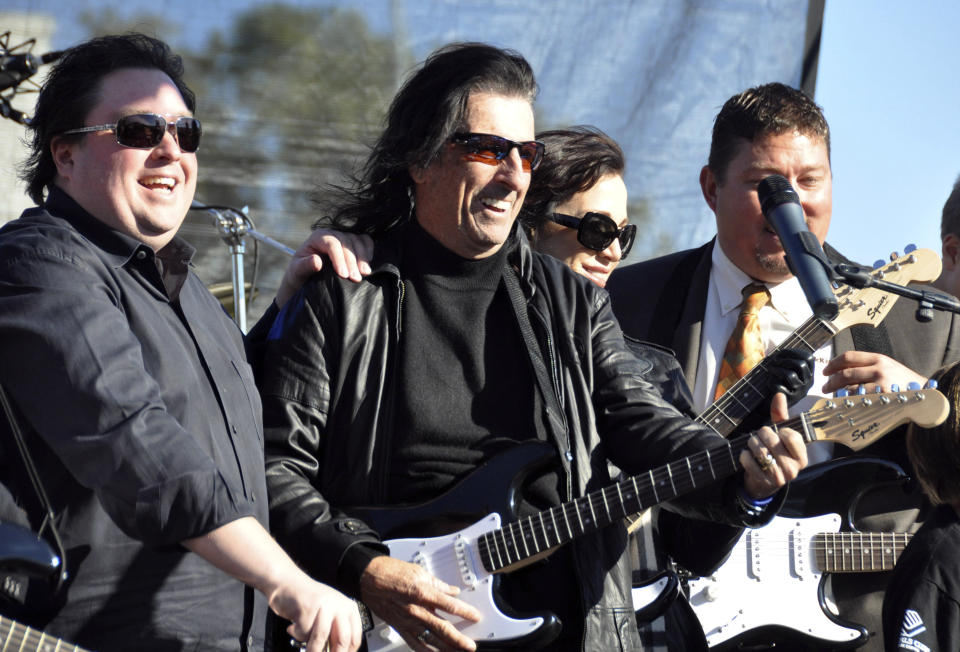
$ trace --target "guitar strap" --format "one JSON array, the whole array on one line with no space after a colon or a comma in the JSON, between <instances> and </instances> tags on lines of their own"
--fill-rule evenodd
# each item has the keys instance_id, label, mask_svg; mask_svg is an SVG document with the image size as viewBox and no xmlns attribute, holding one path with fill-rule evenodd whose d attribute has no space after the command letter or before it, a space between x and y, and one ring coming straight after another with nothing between
<instances>
[{"instance_id":1,"label":"guitar strap","mask_svg":"<svg viewBox=\"0 0 960 652\"><path fill-rule=\"evenodd\" d=\"M54 521L54 513L51 503L41 482L39 474L27 447L17 418L5 389L0 384L0 406L8 423L28 476L44 514L43 520L39 529L39 534L43 534L44 530L49 529L49 535L53 541L61 561L61 569L57 576L54 592L59 592L66 576L66 551Z\"/></svg>"},{"instance_id":2,"label":"guitar strap","mask_svg":"<svg viewBox=\"0 0 960 652\"><path fill-rule=\"evenodd\" d=\"M547 417L550 421L549 430L563 439L554 443L559 445L561 451L565 453L561 462L565 469L567 497L572 495L572 477L568 455L570 451L569 436L566 429L562 427L559 417L550 406L559 404L560 400L547 373L548 368L544 360L540 345L535 335L527 313L527 304L515 270L508 264L503 275L504 283L513 306L524 342L531 358L536 382L546 407Z\"/></svg>"}]
</instances>

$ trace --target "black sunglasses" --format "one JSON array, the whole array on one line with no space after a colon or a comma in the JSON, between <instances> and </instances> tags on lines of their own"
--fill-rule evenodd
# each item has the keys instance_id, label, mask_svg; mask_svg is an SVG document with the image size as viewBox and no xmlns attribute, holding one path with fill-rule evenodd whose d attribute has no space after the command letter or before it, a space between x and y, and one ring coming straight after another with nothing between
<instances>
[{"instance_id":1,"label":"black sunglasses","mask_svg":"<svg viewBox=\"0 0 960 652\"><path fill-rule=\"evenodd\" d=\"M493 165L497 165L510 154L511 149L517 148L521 159L523 171L531 171L536 169L542 160L545 150L544 143L537 141L516 142L499 136L488 134L459 132L452 136L451 142L465 146L468 152L468 159Z\"/></svg>"},{"instance_id":2,"label":"black sunglasses","mask_svg":"<svg viewBox=\"0 0 960 652\"><path fill-rule=\"evenodd\" d=\"M633 245L636 235L637 227L633 224L629 224L619 229L613 219L606 215L594 212L588 212L581 218L559 213L547 214L547 219L566 227L577 229L577 239L586 248L597 251L602 251L609 247L615 239L619 239L621 251L621 258L626 258Z\"/></svg>"},{"instance_id":3,"label":"black sunglasses","mask_svg":"<svg viewBox=\"0 0 960 652\"><path fill-rule=\"evenodd\" d=\"M115 125L109 124L72 129L62 132L63 135L103 131L114 131L118 145L131 148L151 149L160 144L165 134L171 127L175 127L172 133L182 152L195 153L199 147L202 130L200 121L192 117L178 117L174 122L168 122L164 116L157 114L134 114L121 117Z\"/></svg>"}]
</instances>

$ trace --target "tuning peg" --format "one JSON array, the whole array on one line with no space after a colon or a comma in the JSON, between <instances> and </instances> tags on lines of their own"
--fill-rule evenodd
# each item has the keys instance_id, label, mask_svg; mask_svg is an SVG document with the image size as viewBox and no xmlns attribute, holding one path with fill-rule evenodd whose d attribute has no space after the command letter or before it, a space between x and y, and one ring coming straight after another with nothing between
<instances>
[{"instance_id":1,"label":"tuning peg","mask_svg":"<svg viewBox=\"0 0 960 652\"><path fill-rule=\"evenodd\" d=\"M913 391L921 389L921 384L917 382L913 381L912 381L908 383L907 389L911 391Z\"/></svg>"},{"instance_id":2,"label":"tuning peg","mask_svg":"<svg viewBox=\"0 0 960 652\"><path fill-rule=\"evenodd\" d=\"M929 379L926 384L925 387L931 389L937 389L938 385L938 382L934 379Z\"/></svg>"},{"instance_id":3,"label":"tuning peg","mask_svg":"<svg viewBox=\"0 0 960 652\"><path fill-rule=\"evenodd\" d=\"M882 386L878 385L876 385L875 388L875 393L879 394L883 392L883 390Z\"/></svg>"},{"instance_id":4,"label":"tuning peg","mask_svg":"<svg viewBox=\"0 0 960 652\"><path fill-rule=\"evenodd\" d=\"M894 251L893 253L892 251L889 257L890 261L895 261L899 256L898 252Z\"/></svg>"},{"instance_id":5,"label":"tuning peg","mask_svg":"<svg viewBox=\"0 0 960 652\"><path fill-rule=\"evenodd\" d=\"M885 261L881 259L877 259L873 264L873 269L878 269L884 266L885 265Z\"/></svg>"},{"instance_id":6,"label":"tuning peg","mask_svg":"<svg viewBox=\"0 0 960 652\"><path fill-rule=\"evenodd\" d=\"M865 395L867 392L866 388L862 385L859 385L856 391L857 395Z\"/></svg>"},{"instance_id":7,"label":"tuning peg","mask_svg":"<svg viewBox=\"0 0 960 652\"><path fill-rule=\"evenodd\" d=\"M891 392L899 392L900 390L900 388L898 384L892 384L891 387Z\"/></svg>"},{"instance_id":8,"label":"tuning peg","mask_svg":"<svg viewBox=\"0 0 960 652\"><path fill-rule=\"evenodd\" d=\"M841 388L836 391L835 394L836 397L841 398L848 397L850 393L846 388Z\"/></svg>"},{"instance_id":9,"label":"tuning peg","mask_svg":"<svg viewBox=\"0 0 960 652\"><path fill-rule=\"evenodd\" d=\"M910 243L912 244L907 244L904 249L904 253L907 254L911 253L917 249L917 245Z\"/></svg>"}]
</instances>

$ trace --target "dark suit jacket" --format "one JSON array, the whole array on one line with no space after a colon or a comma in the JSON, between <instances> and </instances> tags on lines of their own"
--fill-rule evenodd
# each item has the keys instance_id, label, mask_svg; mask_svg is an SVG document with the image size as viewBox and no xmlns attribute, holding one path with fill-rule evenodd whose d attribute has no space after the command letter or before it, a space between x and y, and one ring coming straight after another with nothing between
<instances>
[{"instance_id":1,"label":"dark suit jacket","mask_svg":"<svg viewBox=\"0 0 960 652\"><path fill-rule=\"evenodd\" d=\"M714 240L698 248L679 252L620 268L612 274L607 285L615 315L626 335L671 348L675 352L690 387L694 386L708 289ZM905 298L898 299L879 328L858 326L839 332L834 339L834 355L857 349L884 353L921 374L929 375L942 366L960 359L960 316L938 311L930 323L919 323L915 317L916 303ZM888 486L869 492L857 503L856 524L861 530L903 531L917 529L924 502L916 486L892 488ZM862 624L877 634L864 649L880 649L882 591L886 581L887 573L834 575L833 588L843 617ZM860 452L862 456L877 457L895 462L909 472L902 430L886 436ZM831 258L843 261L842 257L826 244L825 249ZM846 506L836 505L832 511L843 513Z\"/></svg>"}]
</instances>

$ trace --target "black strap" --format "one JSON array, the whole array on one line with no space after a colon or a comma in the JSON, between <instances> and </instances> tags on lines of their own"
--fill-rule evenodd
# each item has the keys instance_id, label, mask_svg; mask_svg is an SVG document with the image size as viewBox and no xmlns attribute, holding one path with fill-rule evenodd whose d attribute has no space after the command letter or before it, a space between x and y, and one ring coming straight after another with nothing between
<instances>
[{"instance_id":1,"label":"black strap","mask_svg":"<svg viewBox=\"0 0 960 652\"><path fill-rule=\"evenodd\" d=\"M503 274L504 283L514 308L522 336L532 359L535 377L546 410L548 422L561 418L560 414L554 415L549 406L556 405L562 412L562 400L547 374L547 366L527 313L527 303L515 271L512 266L507 265ZM565 496L569 498L573 496L572 461L569 434L561 422L555 425L547 423L546 428L560 440L552 442L558 446L563 458L561 464L565 470Z\"/></svg>"},{"instance_id":2,"label":"black strap","mask_svg":"<svg viewBox=\"0 0 960 652\"><path fill-rule=\"evenodd\" d=\"M525 344L533 360L535 378L546 406L549 405L551 396L560 400L547 374L547 366L527 314L526 301L515 272L512 267L507 265L503 277L506 288L518 320L520 330Z\"/></svg>"},{"instance_id":3,"label":"black strap","mask_svg":"<svg viewBox=\"0 0 960 652\"><path fill-rule=\"evenodd\" d=\"M3 411L18 449L26 471L35 492L44 514L38 534L43 534L46 529L54 543L61 560L61 572L57 575L55 591L59 591L67 574L66 567L66 551L55 524L54 513L51 503L42 485L39 474L27 447L19 424L8 396L4 388L0 384L0 407Z\"/></svg>"}]
</instances>

